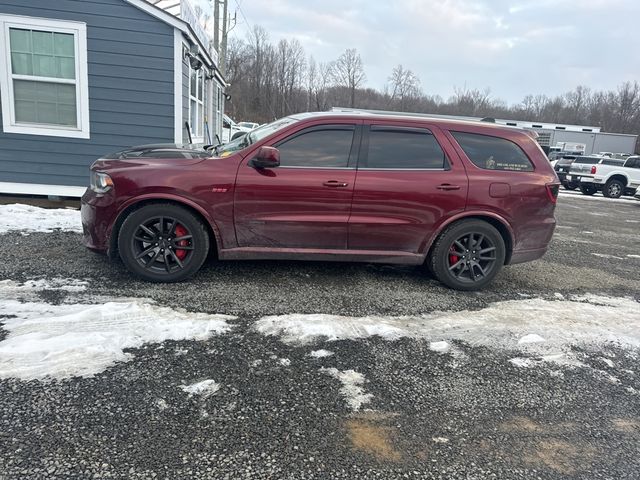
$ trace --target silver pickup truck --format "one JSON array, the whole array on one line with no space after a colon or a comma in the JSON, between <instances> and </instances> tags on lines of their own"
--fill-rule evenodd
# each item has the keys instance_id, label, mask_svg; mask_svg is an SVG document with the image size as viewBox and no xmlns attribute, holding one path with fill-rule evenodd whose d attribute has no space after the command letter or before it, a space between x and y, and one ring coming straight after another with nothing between
<instances>
[{"instance_id":1,"label":"silver pickup truck","mask_svg":"<svg viewBox=\"0 0 640 480\"><path fill-rule=\"evenodd\" d=\"M592 195L598 191L602 191L603 195L610 198L618 198L623 195L633 195L640 184L640 156L629 157L625 160L605 157L589 156L583 156L576 159L571 166L567 181L578 182L580 190L584 195Z\"/></svg>"}]
</instances>

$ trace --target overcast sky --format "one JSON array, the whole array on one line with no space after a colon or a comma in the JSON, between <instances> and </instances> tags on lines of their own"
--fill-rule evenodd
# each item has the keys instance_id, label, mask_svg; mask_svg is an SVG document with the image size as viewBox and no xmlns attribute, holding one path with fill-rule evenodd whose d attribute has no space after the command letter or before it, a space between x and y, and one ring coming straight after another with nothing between
<instances>
[{"instance_id":1,"label":"overcast sky","mask_svg":"<svg viewBox=\"0 0 640 480\"><path fill-rule=\"evenodd\" d=\"M363 59L369 87L383 88L394 65L401 64L418 74L425 94L438 94L445 98L452 94L454 86L476 88L490 87L493 96L517 104L528 93L561 94L581 84L597 89L613 89L625 80L640 80L640 35L637 30L640 17L640 0L367 0L236 0L229 0L231 13L240 5L246 19L238 12L238 24L232 34L246 39L247 29L256 24L265 27L274 43L283 38L297 38L317 62L336 59L347 48L357 48Z\"/></svg>"}]
</instances>

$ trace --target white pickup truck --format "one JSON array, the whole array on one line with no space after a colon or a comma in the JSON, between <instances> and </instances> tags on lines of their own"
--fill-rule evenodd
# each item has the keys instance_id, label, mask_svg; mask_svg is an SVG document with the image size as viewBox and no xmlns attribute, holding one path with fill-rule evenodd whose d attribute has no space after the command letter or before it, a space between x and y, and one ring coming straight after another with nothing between
<instances>
[{"instance_id":1,"label":"white pickup truck","mask_svg":"<svg viewBox=\"0 0 640 480\"><path fill-rule=\"evenodd\" d=\"M579 182L579 188L584 195L591 195L601 190L605 197L618 198L624 194L633 195L640 185L640 156L632 156L624 160L605 157L589 156L577 157L571 167L566 181Z\"/></svg>"}]
</instances>

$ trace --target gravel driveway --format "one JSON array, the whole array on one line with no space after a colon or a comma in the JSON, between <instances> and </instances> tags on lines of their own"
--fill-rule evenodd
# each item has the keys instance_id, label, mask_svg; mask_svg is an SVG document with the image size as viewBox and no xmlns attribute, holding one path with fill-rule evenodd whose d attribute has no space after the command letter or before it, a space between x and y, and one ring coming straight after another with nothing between
<instances>
[{"instance_id":1,"label":"gravel driveway","mask_svg":"<svg viewBox=\"0 0 640 480\"><path fill-rule=\"evenodd\" d=\"M0 479L75 478L199 478L348 479L392 478L479 479L546 478L640 479L640 369L640 203L561 194L557 211L558 227L549 253L540 261L506 268L487 291L469 294L447 290L419 268L363 264L273 262L211 263L187 284L155 285L136 281L120 265L83 249L78 232L1 234L0 295L0 419Z\"/></svg>"}]
</instances>

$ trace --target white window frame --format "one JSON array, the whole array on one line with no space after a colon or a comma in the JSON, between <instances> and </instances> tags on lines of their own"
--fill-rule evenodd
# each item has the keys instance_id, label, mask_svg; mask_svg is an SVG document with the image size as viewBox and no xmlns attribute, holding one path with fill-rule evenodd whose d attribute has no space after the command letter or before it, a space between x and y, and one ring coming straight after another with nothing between
<instances>
[{"instance_id":1,"label":"white window frame","mask_svg":"<svg viewBox=\"0 0 640 480\"><path fill-rule=\"evenodd\" d=\"M206 114L204 110L205 102L205 98L206 78L205 73L202 68L196 71L189 66L189 124L191 131L192 143L200 143L204 142L204 121ZM192 101L196 102L197 106L202 114L202 122L198 125L194 125L191 123L192 115ZM191 85L191 76L194 72L196 75L196 92L192 92ZM201 79L202 83L202 100L197 98L198 83ZM196 120L198 120L198 116L196 113Z\"/></svg>"},{"instance_id":2,"label":"white window frame","mask_svg":"<svg viewBox=\"0 0 640 480\"><path fill-rule=\"evenodd\" d=\"M2 105L3 131L9 133L90 139L90 133L87 58L87 47L86 24L81 22L12 15L0 15L0 72L0 101ZM12 72L9 31L13 28L72 34L74 35L75 59L76 113L77 127L46 124L24 123L16 122L14 93L13 88L13 79L21 79L59 83L73 83L68 80L43 77L14 75Z\"/></svg>"}]
</instances>

